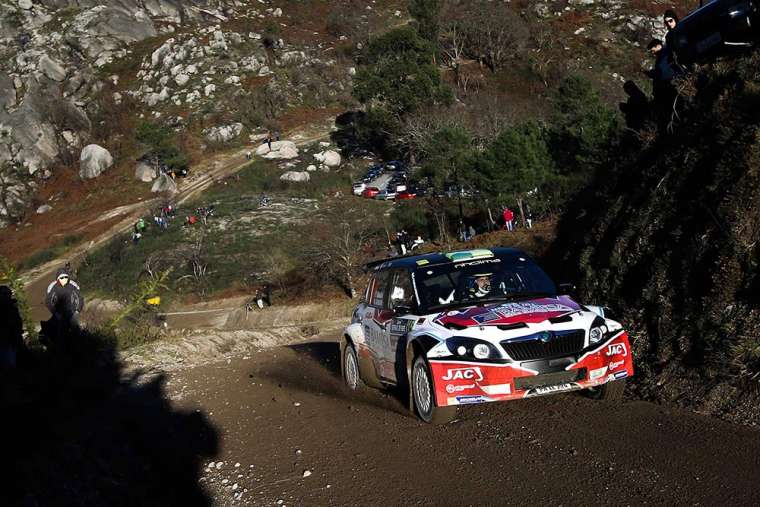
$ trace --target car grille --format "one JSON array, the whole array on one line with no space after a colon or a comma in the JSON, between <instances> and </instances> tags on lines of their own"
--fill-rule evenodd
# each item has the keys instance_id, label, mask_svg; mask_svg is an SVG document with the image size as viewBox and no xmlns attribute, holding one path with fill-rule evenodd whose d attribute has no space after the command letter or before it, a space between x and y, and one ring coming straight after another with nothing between
<instances>
[{"instance_id":1,"label":"car grille","mask_svg":"<svg viewBox=\"0 0 760 507\"><path fill-rule=\"evenodd\" d=\"M546 333L538 333L514 340L502 341L501 344L507 353L513 360L520 361L542 359L576 354L582 350L584 345L585 333L583 330L575 330L571 331L546 332L550 337L546 340Z\"/></svg>"},{"instance_id":2,"label":"car grille","mask_svg":"<svg viewBox=\"0 0 760 507\"><path fill-rule=\"evenodd\" d=\"M515 378L514 382L515 386L515 390L524 390L573 382L584 379L586 375L586 369L574 370L542 374L534 376L522 377Z\"/></svg>"}]
</instances>

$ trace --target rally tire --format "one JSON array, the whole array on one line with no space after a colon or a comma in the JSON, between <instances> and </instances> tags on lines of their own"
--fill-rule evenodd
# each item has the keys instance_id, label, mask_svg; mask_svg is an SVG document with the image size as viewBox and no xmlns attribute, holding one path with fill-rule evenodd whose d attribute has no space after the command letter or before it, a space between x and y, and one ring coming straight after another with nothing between
<instances>
[{"instance_id":1,"label":"rally tire","mask_svg":"<svg viewBox=\"0 0 760 507\"><path fill-rule=\"evenodd\" d=\"M364 385L360 375L358 357L355 348L351 343L347 343L343 355L343 377L344 383L350 390L354 391L358 390Z\"/></svg>"},{"instance_id":2,"label":"rally tire","mask_svg":"<svg viewBox=\"0 0 760 507\"><path fill-rule=\"evenodd\" d=\"M424 422L432 424L446 424L455 418L456 414L456 407L436 407L435 401L434 389L430 373L430 369L427 362L423 356L417 356L413 363L410 384L410 388L412 392L412 398L415 411Z\"/></svg>"},{"instance_id":3,"label":"rally tire","mask_svg":"<svg viewBox=\"0 0 760 507\"><path fill-rule=\"evenodd\" d=\"M626 383L625 379L621 379L608 382L600 386L587 391L591 397L598 400L609 401L618 401L622 400Z\"/></svg>"}]
</instances>

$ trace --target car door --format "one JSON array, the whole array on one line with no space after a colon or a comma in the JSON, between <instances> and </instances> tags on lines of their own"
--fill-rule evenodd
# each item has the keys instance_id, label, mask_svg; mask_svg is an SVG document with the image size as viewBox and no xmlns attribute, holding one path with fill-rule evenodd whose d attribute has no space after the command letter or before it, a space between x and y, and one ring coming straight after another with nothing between
<instances>
[{"instance_id":1,"label":"car door","mask_svg":"<svg viewBox=\"0 0 760 507\"><path fill-rule=\"evenodd\" d=\"M383 376L394 382L398 382L398 378L403 378L405 366L404 357L406 346L406 335L412 328L417 318L415 311L417 307L410 272L405 269L398 269L391 272L388 294L388 304L391 317L387 329L387 346L383 360Z\"/></svg>"},{"instance_id":2,"label":"car door","mask_svg":"<svg viewBox=\"0 0 760 507\"><path fill-rule=\"evenodd\" d=\"M383 377L384 365L383 359L387 356L388 340L388 327L393 313L388 309L388 288L391 272L387 270L374 274L368 293L367 303L362 320L362 328L365 339L378 375Z\"/></svg>"}]
</instances>

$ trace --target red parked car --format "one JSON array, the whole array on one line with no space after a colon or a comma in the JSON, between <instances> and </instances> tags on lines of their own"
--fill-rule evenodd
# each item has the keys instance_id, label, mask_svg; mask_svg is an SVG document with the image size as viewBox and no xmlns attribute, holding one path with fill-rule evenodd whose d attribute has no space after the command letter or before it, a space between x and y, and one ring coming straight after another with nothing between
<instances>
[{"instance_id":1,"label":"red parked car","mask_svg":"<svg viewBox=\"0 0 760 507\"><path fill-rule=\"evenodd\" d=\"M417 196L414 192L406 190L407 191L403 191L396 194L396 200L406 200L413 199Z\"/></svg>"},{"instance_id":2,"label":"red parked car","mask_svg":"<svg viewBox=\"0 0 760 507\"><path fill-rule=\"evenodd\" d=\"M362 192L362 196L366 198L373 198L381 191L376 187L368 187Z\"/></svg>"}]
</instances>

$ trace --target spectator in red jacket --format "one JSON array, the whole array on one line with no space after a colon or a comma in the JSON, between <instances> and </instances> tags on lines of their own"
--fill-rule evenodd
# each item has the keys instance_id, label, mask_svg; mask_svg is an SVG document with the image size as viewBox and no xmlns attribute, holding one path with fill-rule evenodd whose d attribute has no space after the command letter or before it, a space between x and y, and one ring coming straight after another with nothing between
<instances>
[{"instance_id":1,"label":"spectator in red jacket","mask_svg":"<svg viewBox=\"0 0 760 507\"><path fill-rule=\"evenodd\" d=\"M507 207L506 207L503 212L503 218L505 222L505 229L509 231L512 231L514 227L513 226L514 214L512 210Z\"/></svg>"}]
</instances>

